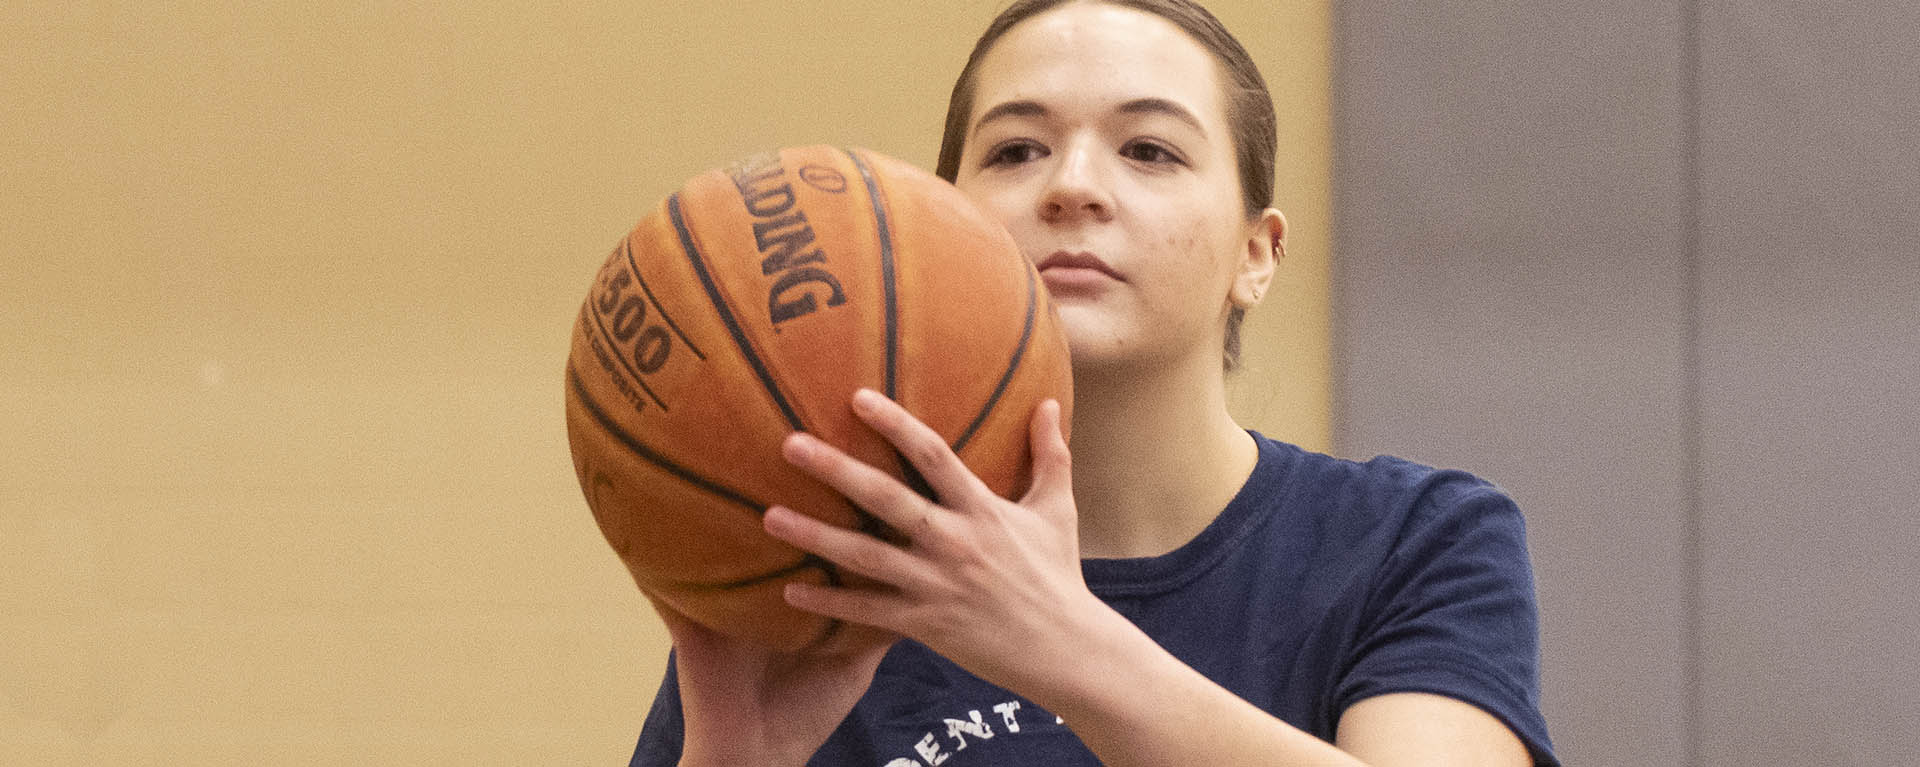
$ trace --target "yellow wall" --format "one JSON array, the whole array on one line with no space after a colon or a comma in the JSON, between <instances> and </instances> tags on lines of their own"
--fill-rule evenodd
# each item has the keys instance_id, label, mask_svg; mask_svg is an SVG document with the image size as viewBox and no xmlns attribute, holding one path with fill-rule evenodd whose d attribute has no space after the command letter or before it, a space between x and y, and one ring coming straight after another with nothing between
<instances>
[{"instance_id":1,"label":"yellow wall","mask_svg":"<svg viewBox=\"0 0 1920 767\"><path fill-rule=\"evenodd\" d=\"M0 762L11 764L621 764L660 675L664 636L592 523L574 485L560 417L560 374L570 320L603 253L658 198L689 174L766 146L820 142L866 146L930 166L949 80L998 2L708 2L214 4L26 2L0 17L0 243L0 702ZM1295 224L1281 292L1254 316L1234 403L1256 427L1315 447L1327 445L1327 9L1324 0L1282 5L1253 1L1215 3L1263 61L1282 113L1281 203Z\"/></svg>"},{"instance_id":2,"label":"yellow wall","mask_svg":"<svg viewBox=\"0 0 1920 767\"><path fill-rule=\"evenodd\" d=\"M1332 434L1331 243L1331 0L1292 2L1214 2L1206 3L1254 55L1273 95L1279 123L1275 203L1289 218L1288 250L1268 298L1246 317L1242 369L1229 378L1229 401L1241 423L1271 436L1322 452L1331 450Z\"/></svg>"}]
</instances>

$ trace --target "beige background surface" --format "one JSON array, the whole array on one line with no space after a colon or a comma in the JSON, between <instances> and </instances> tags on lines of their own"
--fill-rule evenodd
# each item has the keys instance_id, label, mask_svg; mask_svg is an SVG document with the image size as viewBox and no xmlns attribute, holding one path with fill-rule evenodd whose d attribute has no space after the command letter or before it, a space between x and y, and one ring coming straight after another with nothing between
<instances>
[{"instance_id":1,"label":"beige background surface","mask_svg":"<svg viewBox=\"0 0 1920 767\"><path fill-rule=\"evenodd\" d=\"M950 80L998 2L794 4L770 2L463 4L28 3L0 17L0 242L0 594L0 761L9 764L624 764L664 661L664 635L593 526L571 477L560 415L560 377L569 322L603 253L657 199L692 173L768 146L818 142L866 146L930 166ZM1235 383L1236 406L1253 427L1324 450L1327 436L1327 3L1214 2L1261 60L1282 111L1280 200L1295 226L1280 292L1251 321L1248 368Z\"/></svg>"}]
</instances>

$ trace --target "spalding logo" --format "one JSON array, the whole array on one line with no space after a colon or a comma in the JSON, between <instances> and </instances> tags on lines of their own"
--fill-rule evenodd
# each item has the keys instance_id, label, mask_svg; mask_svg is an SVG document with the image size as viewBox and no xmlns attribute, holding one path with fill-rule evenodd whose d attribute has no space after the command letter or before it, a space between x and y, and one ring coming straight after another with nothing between
<instances>
[{"instance_id":1,"label":"spalding logo","mask_svg":"<svg viewBox=\"0 0 1920 767\"><path fill-rule=\"evenodd\" d=\"M730 170L730 175L754 221L752 226L764 276L779 275L768 290L768 315L774 326L815 312L820 307L816 295L824 294L827 307L841 306L847 299L839 281L824 268L826 253L813 246L816 238L803 210L799 210L791 184L783 181L786 172L777 155L760 155ZM802 179L819 188L837 182L842 192L847 185L844 176L829 168L810 166L802 171Z\"/></svg>"}]
</instances>

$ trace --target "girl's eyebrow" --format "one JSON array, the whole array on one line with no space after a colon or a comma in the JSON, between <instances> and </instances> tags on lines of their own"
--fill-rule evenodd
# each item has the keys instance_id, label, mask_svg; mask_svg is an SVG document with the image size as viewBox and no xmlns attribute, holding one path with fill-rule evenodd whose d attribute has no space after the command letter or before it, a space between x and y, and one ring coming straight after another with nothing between
<instances>
[{"instance_id":1,"label":"girl's eyebrow","mask_svg":"<svg viewBox=\"0 0 1920 767\"><path fill-rule=\"evenodd\" d=\"M1176 102L1161 98L1141 98L1128 101L1122 104L1117 111L1129 114L1162 114L1176 119L1187 124L1197 132L1204 135L1205 131L1199 119L1189 110Z\"/></svg>"},{"instance_id":2,"label":"girl's eyebrow","mask_svg":"<svg viewBox=\"0 0 1920 767\"><path fill-rule=\"evenodd\" d=\"M1045 117L1048 113L1046 107L1038 102L1029 100L1016 100L1002 103L987 110L975 123L972 129L975 133L984 125L995 120L1014 117Z\"/></svg>"},{"instance_id":3,"label":"girl's eyebrow","mask_svg":"<svg viewBox=\"0 0 1920 767\"><path fill-rule=\"evenodd\" d=\"M1178 120L1190 126L1197 132L1204 134L1204 129L1199 119L1187 108L1172 100L1154 97L1128 100L1119 106L1116 111L1125 114L1162 114ZM1050 112L1042 103L1030 100L1015 100L998 104L984 112L974 124L971 131L975 132L988 123L999 119L1019 117L1046 117Z\"/></svg>"}]
</instances>

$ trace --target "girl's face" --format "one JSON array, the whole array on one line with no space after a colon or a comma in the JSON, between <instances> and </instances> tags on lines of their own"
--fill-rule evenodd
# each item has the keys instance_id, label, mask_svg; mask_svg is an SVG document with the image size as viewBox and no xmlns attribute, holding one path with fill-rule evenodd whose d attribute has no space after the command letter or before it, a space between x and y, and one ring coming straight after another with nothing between
<instances>
[{"instance_id":1,"label":"girl's face","mask_svg":"<svg viewBox=\"0 0 1920 767\"><path fill-rule=\"evenodd\" d=\"M1149 13L1101 3L1077 3L1047 12L1012 27L979 63L974 106L955 184L1002 222L1039 271L1061 314L1076 368L1087 371L1126 365L1208 364L1218 371L1228 308L1249 305L1270 280L1278 214L1249 221L1244 212L1220 75L1213 56L1173 24Z\"/></svg>"}]
</instances>

